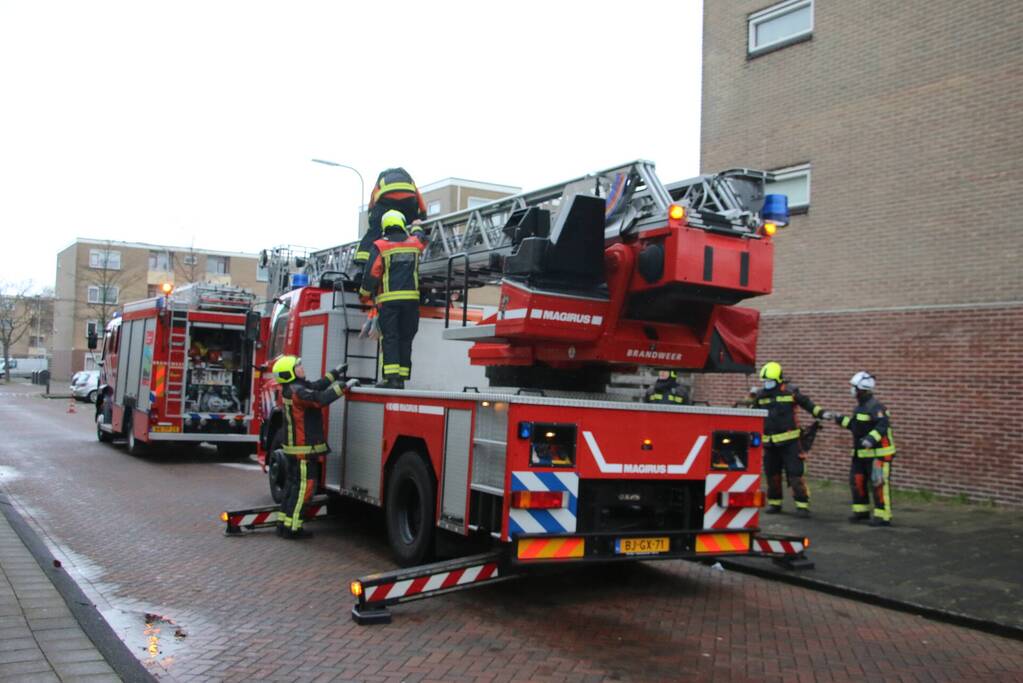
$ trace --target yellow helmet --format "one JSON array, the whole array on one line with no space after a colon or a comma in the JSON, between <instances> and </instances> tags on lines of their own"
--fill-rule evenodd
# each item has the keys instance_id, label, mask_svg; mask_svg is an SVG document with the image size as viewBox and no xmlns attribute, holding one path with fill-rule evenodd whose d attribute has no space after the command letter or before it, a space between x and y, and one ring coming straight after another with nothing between
<instances>
[{"instance_id":1,"label":"yellow helmet","mask_svg":"<svg viewBox=\"0 0 1023 683\"><path fill-rule=\"evenodd\" d=\"M776 362L772 361L764 364L760 372L760 378L766 380L782 381L782 366Z\"/></svg>"},{"instance_id":2,"label":"yellow helmet","mask_svg":"<svg viewBox=\"0 0 1023 683\"><path fill-rule=\"evenodd\" d=\"M282 384L290 383L296 379L295 367L301 363L300 358L292 355L286 355L279 358L273 365L272 370L278 382Z\"/></svg>"},{"instance_id":3,"label":"yellow helmet","mask_svg":"<svg viewBox=\"0 0 1023 683\"><path fill-rule=\"evenodd\" d=\"M404 214L400 211L392 209L384 213L381 219L381 226L382 230L386 230L391 227L398 227L405 231L406 227L406 220Z\"/></svg>"}]
</instances>

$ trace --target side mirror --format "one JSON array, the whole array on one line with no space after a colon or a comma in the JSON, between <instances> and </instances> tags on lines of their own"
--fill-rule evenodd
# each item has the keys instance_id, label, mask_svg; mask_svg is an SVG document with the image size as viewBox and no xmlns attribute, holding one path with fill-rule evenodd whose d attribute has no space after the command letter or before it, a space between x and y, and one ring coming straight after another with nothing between
<instances>
[{"instance_id":1,"label":"side mirror","mask_svg":"<svg viewBox=\"0 0 1023 683\"><path fill-rule=\"evenodd\" d=\"M246 313L245 332L245 339L249 342L254 342L259 340L261 327L261 323L262 315L257 311L250 311Z\"/></svg>"},{"instance_id":2,"label":"side mirror","mask_svg":"<svg viewBox=\"0 0 1023 683\"><path fill-rule=\"evenodd\" d=\"M98 344L98 335L94 332L92 332L87 335L87 346L90 351L96 351Z\"/></svg>"}]
</instances>

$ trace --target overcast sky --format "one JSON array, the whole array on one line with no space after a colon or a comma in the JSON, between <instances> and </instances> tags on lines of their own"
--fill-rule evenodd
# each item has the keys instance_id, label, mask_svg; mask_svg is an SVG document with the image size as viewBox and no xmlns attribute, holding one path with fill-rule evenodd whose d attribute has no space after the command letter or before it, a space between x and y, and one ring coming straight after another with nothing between
<instances>
[{"instance_id":1,"label":"overcast sky","mask_svg":"<svg viewBox=\"0 0 1023 683\"><path fill-rule=\"evenodd\" d=\"M355 173L311 163L314 156L357 166L370 186L381 168L402 164L421 185L453 176L532 189L638 157L656 161L662 180L678 180L698 172L702 10L699 0L675 2L394 2L378 3L205 0L196 2L0 0L0 229L4 237L0 281L33 280L37 286L53 285L56 253L79 236L250 252L283 243L322 248L354 239L360 195Z\"/></svg>"}]
</instances>

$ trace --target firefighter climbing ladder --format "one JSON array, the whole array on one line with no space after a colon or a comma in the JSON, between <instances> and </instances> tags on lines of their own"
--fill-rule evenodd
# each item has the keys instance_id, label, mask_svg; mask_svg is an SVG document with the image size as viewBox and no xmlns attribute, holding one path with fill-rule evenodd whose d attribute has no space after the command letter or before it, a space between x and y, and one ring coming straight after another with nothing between
<instances>
[{"instance_id":1,"label":"firefighter climbing ladder","mask_svg":"<svg viewBox=\"0 0 1023 683\"><path fill-rule=\"evenodd\" d=\"M663 224L672 202L687 205L687 221L691 226L712 229L716 224L753 235L760 219L756 213L745 208L758 198L764 179L770 179L770 174L746 169L734 169L711 175L704 175L665 186L658 178L651 162L638 160L540 189L502 198L481 206L427 219L422 225L429 239L420 264L420 283L425 288L443 288L449 285L453 270L466 278L469 286L479 286L499 279L500 273L492 264L491 256L511 253L514 235L504 229L512 215L535 206L555 210L576 194L586 193L605 198L607 203L605 237L610 239ZM329 271L349 272L358 243L350 243L302 255L295 247L280 247L267 252L267 267L276 274L288 267L303 269L313 281ZM272 298L286 290L285 278L279 275L271 280Z\"/></svg>"}]
</instances>

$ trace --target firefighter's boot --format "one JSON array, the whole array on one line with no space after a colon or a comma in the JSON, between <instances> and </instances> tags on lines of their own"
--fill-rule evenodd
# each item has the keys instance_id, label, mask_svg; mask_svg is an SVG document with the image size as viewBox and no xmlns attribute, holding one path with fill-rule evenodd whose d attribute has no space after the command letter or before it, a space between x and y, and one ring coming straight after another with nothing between
<instances>
[{"instance_id":1,"label":"firefighter's boot","mask_svg":"<svg viewBox=\"0 0 1023 683\"><path fill-rule=\"evenodd\" d=\"M780 514L782 511L782 505L769 505L765 510L765 514Z\"/></svg>"},{"instance_id":2,"label":"firefighter's boot","mask_svg":"<svg viewBox=\"0 0 1023 683\"><path fill-rule=\"evenodd\" d=\"M304 528L300 528L296 530L284 530L283 537L290 540L298 540L312 538L314 534Z\"/></svg>"},{"instance_id":3,"label":"firefighter's boot","mask_svg":"<svg viewBox=\"0 0 1023 683\"><path fill-rule=\"evenodd\" d=\"M851 523L860 523L869 520L870 517L869 513L861 513L857 512L852 514L847 520Z\"/></svg>"}]
</instances>

